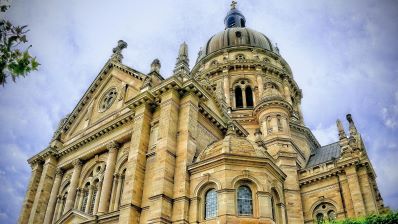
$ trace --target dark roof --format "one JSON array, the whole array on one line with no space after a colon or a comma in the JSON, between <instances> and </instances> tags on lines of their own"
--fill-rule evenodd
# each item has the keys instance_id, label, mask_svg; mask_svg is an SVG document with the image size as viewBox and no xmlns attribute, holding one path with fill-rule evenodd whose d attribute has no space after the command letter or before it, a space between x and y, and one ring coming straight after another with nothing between
<instances>
[{"instance_id":1,"label":"dark roof","mask_svg":"<svg viewBox=\"0 0 398 224\"><path fill-rule=\"evenodd\" d=\"M335 143L330 144L319 148L314 150L311 155L307 164L307 168L315 166L326 162L331 161L332 161L334 157L336 159L340 157L340 147L339 142L335 142Z\"/></svg>"}]
</instances>

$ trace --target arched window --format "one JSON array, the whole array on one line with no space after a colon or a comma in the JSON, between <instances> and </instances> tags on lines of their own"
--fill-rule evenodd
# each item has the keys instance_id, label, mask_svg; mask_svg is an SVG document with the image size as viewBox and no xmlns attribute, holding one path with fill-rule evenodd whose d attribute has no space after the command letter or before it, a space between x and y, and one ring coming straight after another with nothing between
<instances>
[{"instance_id":1,"label":"arched window","mask_svg":"<svg viewBox=\"0 0 398 224\"><path fill-rule=\"evenodd\" d=\"M242 91L240 87L238 85L235 89L235 96L236 104L236 108L243 108L243 102Z\"/></svg>"},{"instance_id":2,"label":"arched window","mask_svg":"<svg viewBox=\"0 0 398 224\"><path fill-rule=\"evenodd\" d=\"M215 189L213 188L208 191L205 196L205 219L207 219L212 218L217 216L217 193Z\"/></svg>"},{"instance_id":3,"label":"arched window","mask_svg":"<svg viewBox=\"0 0 398 224\"><path fill-rule=\"evenodd\" d=\"M245 21L242 17L240 21L241 23L241 27L245 27Z\"/></svg>"},{"instance_id":4,"label":"arched window","mask_svg":"<svg viewBox=\"0 0 398 224\"><path fill-rule=\"evenodd\" d=\"M322 223L325 221L332 221L336 219L336 209L334 205L330 203L326 202L321 203L315 207L313 214L314 214L314 219L315 219L317 223Z\"/></svg>"},{"instance_id":5,"label":"arched window","mask_svg":"<svg viewBox=\"0 0 398 224\"><path fill-rule=\"evenodd\" d=\"M240 186L238 189L237 196L238 214L239 215L252 215L253 213L252 194L252 193L249 187L247 186Z\"/></svg>"},{"instance_id":6,"label":"arched window","mask_svg":"<svg viewBox=\"0 0 398 224\"><path fill-rule=\"evenodd\" d=\"M247 107L253 107L253 95L252 90L250 86L247 86L245 89L246 101Z\"/></svg>"}]
</instances>

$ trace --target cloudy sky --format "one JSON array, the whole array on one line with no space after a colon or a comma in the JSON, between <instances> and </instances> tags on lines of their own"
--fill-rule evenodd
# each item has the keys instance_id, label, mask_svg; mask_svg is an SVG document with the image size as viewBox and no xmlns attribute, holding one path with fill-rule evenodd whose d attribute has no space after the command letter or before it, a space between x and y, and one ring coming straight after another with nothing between
<instances>
[{"instance_id":1,"label":"cloudy sky","mask_svg":"<svg viewBox=\"0 0 398 224\"><path fill-rule=\"evenodd\" d=\"M0 223L16 223L30 174L30 169L26 160L46 147L60 119L72 110L111 54L112 49L119 39L126 40L128 47L124 52L124 63L144 73L149 72L149 65L154 58L159 58L162 64L161 73L166 77L171 75L180 42L187 41L192 67L200 47L214 34L224 29L223 19L229 8L230 1L203 0L199 1L174 0L152 1L76 1L14 0L6 17L16 24L29 24L29 43L33 45L30 52L36 56L41 64L40 69L15 83L9 80L5 87L0 87L0 184ZM351 113L365 141L369 155L378 176L377 180L386 205L398 209L398 94L398 1L284 1L240 0L238 6L246 17L248 26L264 33L278 44L282 55L291 66L296 80L303 91L303 109L305 121L323 145L337 141L336 118L344 119L346 127L345 114Z\"/></svg>"}]
</instances>

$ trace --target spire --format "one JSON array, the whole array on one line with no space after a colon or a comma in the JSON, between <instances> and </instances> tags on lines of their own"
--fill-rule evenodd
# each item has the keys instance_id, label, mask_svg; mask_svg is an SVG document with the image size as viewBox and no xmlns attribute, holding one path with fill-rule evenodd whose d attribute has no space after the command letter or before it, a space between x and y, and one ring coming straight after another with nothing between
<instances>
[{"instance_id":1,"label":"spire","mask_svg":"<svg viewBox=\"0 0 398 224\"><path fill-rule=\"evenodd\" d=\"M174 74L175 75L183 77L189 77L190 70L189 67L188 48L187 44L184 41L180 46L178 56L176 62L175 69L173 70Z\"/></svg>"},{"instance_id":2,"label":"spire","mask_svg":"<svg viewBox=\"0 0 398 224\"><path fill-rule=\"evenodd\" d=\"M120 40L119 39L118 44L114 49L113 47L113 53L111 57L111 60L121 63L122 59L123 59L122 50L128 46L126 42L122 40Z\"/></svg>"},{"instance_id":3,"label":"spire","mask_svg":"<svg viewBox=\"0 0 398 224\"><path fill-rule=\"evenodd\" d=\"M357 134L358 133L351 114L347 114L346 117L346 118L349 123L349 131L351 136L353 136Z\"/></svg>"},{"instance_id":4,"label":"spire","mask_svg":"<svg viewBox=\"0 0 398 224\"><path fill-rule=\"evenodd\" d=\"M229 12L227 14L224 20L225 28L225 29L235 27L245 27L245 25L246 21L244 16L237 8L237 3L236 1L232 1L231 4L231 8Z\"/></svg>"},{"instance_id":5,"label":"spire","mask_svg":"<svg viewBox=\"0 0 398 224\"><path fill-rule=\"evenodd\" d=\"M338 130L339 139L341 140L346 138L347 137L345 132L344 128L340 119L339 118L336 122Z\"/></svg>"}]
</instances>

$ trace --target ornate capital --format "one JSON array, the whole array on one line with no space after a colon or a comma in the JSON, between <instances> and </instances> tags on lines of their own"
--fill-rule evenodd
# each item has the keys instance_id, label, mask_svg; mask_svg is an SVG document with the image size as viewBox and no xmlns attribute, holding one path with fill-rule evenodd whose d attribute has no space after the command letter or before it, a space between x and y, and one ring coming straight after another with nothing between
<instances>
[{"instance_id":1,"label":"ornate capital","mask_svg":"<svg viewBox=\"0 0 398 224\"><path fill-rule=\"evenodd\" d=\"M118 143L114 141L111 141L106 144L106 148L111 152L115 151L115 150L119 149L120 146L119 143Z\"/></svg>"},{"instance_id":2,"label":"ornate capital","mask_svg":"<svg viewBox=\"0 0 398 224\"><path fill-rule=\"evenodd\" d=\"M83 162L79 159L75 159L77 160L74 160L72 164L73 164L74 167L78 166L82 166L83 164Z\"/></svg>"},{"instance_id":3,"label":"ornate capital","mask_svg":"<svg viewBox=\"0 0 398 224\"><path fill-rule=\"evenodd\" d=\"M65 173L64 172L61 168L57 168L55 172L55 173L57 176L61 176Z\"/></svg>"}]
</instances>

